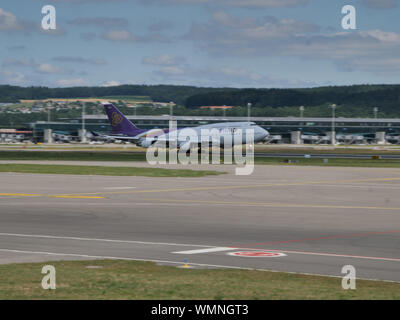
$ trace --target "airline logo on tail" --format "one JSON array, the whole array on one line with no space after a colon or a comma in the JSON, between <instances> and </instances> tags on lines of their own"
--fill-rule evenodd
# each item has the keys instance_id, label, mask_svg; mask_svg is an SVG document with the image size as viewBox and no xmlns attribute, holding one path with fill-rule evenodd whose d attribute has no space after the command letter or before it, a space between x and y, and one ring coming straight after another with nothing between
<instances>
[{"instance_id":1,"label":"airline logo on tail","mask_svg":"<svg viewBox=\"0 0 400 320\"><path fill-rule=\"evenodd\" d=\"M133 124L112 104L107 102L103 102L104 107L110 124L112 128L112 134L123 135L129 137L134 137L147 131L148 130L143 130L138 128Z\"/></svg>"},{"instance_id":2,"label":"airline logo on tail","mask_svg":"<svg viewBox=\"0 0 400 320\"><path fill-rule=\"evenodd\" d=\"M111 125L114 127L118 126L123 120L122 116L115 112L113 112L112 116L112 120Z\"/></svg>"}]
</instances>

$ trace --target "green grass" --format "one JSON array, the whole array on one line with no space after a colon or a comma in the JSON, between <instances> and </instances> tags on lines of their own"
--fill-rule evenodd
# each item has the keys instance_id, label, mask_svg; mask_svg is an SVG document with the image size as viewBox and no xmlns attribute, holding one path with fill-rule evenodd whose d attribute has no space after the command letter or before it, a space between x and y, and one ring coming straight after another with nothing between
<instances>
[{"instance_id":1,"label":"green grass","mask_svg":"<svg viewBox=\"0 0 400 320\"><path fill-rule=\"evenodd\" d=\"M255 158L255 163L265 165L276 165L299 166L315 166L338 167L360 167L383 168L400 168L400 159L382 159L378 160L366 159L328 159L328 163L324 163L322 158L312 158L308 159L304 158L295 158L291 157L283 158L277 158L269 157L263 158ZM285 163L284 160L290 160L292 163Z\"/></svg>"},{"instance_id":2,"label":"green grass","mask_svg":"<svg viewBox=\"0 0 400 320\"><path fill-rule=\"evenodd\" d=\"M400 299L400 283L357 280L357 290L342 290L341 285L341 279L337 278L259 271L224 269L181 269L174 267L159 266L150 262L144 262L113 260L103 261L77 261L0 265L0 300L21 299L153 299L161 300L166 299L208 299L212 300L231 299L237 300L246 299L386 299ZM48 264L53 265L56 269L56 277L57 289L48 291L41 288L42 275L41 270L43 266ZM101 266L102 268L90 269L86 266Z\"/></svg>"},{"instance_id":3,"label":"green grass","mask_svg":"<svg viewBox=\"0 0 400 320\"><path fill-rule=\"evenodd\" d=\"M47 160L52 161L56 160L71 161L146 161L146 156L144 153L130 152L107 151L101 152L69 151L64 152L62 151L0 151L0 160Z\"/></svg>"},{"instance_id":4,"label":"green grass","mask_svg":"<svg viewBox=\"0 0 400 320\"><path fill-rule=\"evenodd\" d=\"M126 162L131 161L146 162L146 154L143 152L109 150L111 151L24 151L0 151L0 160L22 160L71 161L109 161ZM400 168L400 159L382 159L378 160L366 159L330 159L327 164L323 163L323 159L319 158L312 158L308 159L297 157L278 158L270 157L259 157L255 156L255 164L272 165L286 165L317 166L356 167L392 168ZM284 159L289 159L293 162L289 164L284 163ZM223 159L223 153L220 158Z\"/></svg>"},{"instance_id":5,"label":"green grass","mask_svg":"<svg viewBox=\"0 0 400 320\"><path fill-rule=\"evenodd\" d=\"M26 103L28 102L24 103L15 104L5 107L8 108L19 108L26 107L30 108L35 104L33 103Z\"/></svg>"},{"instance_id":6,"label":"green grass","mask_svg":"<svg viewBox=\"0 0 400 320\"><path fill-rule=\"evenodd\" d=\"M150 102L153 100L148 96L139 96L126 95L122 96L113 96L97 97L102 99L119 100L131 101L142 102L140 101L146 102ZM96 98L91 98L94 99Z\"/></svg>"},{"instance_id":7,"label":"green grass","mask_svg":"<svg viewBox=\"0 0 400 320\"><path fill-rule=\"evenodd\" d=\"M39 174L58 174L81 175L94 175L117 176L135 176L158 177L201 177L209 175L216 175L223 174L223 172L194 170L150 168L120 167L85 166L63 165L51 165L29 164L0 164L0 172L30 173Z\"/></svg>"},{"instance_id":8,"label":"green grass","mask_svg":"<svg viewBox=\"0 0 400 320\"><path fill-rule=\"evenodd\" d=\"M396 155L400 154L400 149L397 147L391 147L385 146L385 149L379 149L383 146L376 146L377 149L375 150L370 146L366 147L362 147L357 148L349 146L350 147L338 147L332 148L328 146L303 146L294 148L292 147L286 147L266 146L260 145L255 147L255 152L258 152L274 154L276 153L283 154L347 154L370 155Z\"/></svg>"}]
</instances>

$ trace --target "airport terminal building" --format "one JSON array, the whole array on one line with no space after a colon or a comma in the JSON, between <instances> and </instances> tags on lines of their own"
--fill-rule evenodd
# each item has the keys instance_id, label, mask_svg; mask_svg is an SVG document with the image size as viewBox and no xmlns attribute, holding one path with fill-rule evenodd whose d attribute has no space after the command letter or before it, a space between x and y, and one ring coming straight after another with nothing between
<instances>
[{"instance_id":1,"label":"airport terminal building","mask_svg":"<svg viewBox=\"0 0 400 320\"><path fill-rule=\"evenodd\" d=\"M335 130L336 136L336 141L350 144L355 143L400 143L400 119L379 119L357 118L334 118L312 118L283 117L252 117L251 120L270 132L271 136L267 142L274 143L329 143L332 135L331 132ZM47 122L41 121L30 124L36 140L41 141L45 138L45 133L46 129L50 129L54 132L66 135L70 135L78 139L83 129L87 132L95 131L98 132L109 132L111 128L105 115L86 115L83 122L81 119L68 120L64 122ZM174 116L172 120L176 121L179 128L196 126L221 122L240 122L250 120L246 117L220 117L180 116ZM127 116L134 124L143 129L160 128L168 128L171 120L169 115L163 116Z\"/></svg>"}]
</instances>

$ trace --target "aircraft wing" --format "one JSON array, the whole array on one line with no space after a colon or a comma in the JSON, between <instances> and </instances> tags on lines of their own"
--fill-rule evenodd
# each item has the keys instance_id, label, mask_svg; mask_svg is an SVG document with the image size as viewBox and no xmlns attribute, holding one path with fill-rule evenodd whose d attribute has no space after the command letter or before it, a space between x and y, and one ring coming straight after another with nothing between
<instances>
[{"instance_id":1,"label":"aircraft wing","mask_svg":"<svg viewBox=\"0 0 400 320\"><path fill-rule=\"evenodd\" d=\"M92 134L96 137L107 140L121 140L126 141L139 142L141 138L142 139L141 134L136 136L131 136L117 135L101 134L96 132L92 132Z\"/></svg>"}]
</instances>

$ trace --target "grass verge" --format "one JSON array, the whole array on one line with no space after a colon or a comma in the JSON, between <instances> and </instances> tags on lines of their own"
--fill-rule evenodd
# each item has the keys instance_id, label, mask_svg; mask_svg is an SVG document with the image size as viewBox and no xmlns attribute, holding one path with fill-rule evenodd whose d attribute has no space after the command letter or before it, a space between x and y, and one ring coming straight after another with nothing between
<instances>
[{"instance_id":1,"label":"grass verge","mask_svg":"<svg viewBox=\"0 0 400 320\"><path fill-rule=\"evenodd\" d=\"M109 161L126 162L130 161L137 162L146 162L146 154L141 152L117 151L60 151L0 151L0 160L37 160L56 161L60 160L67 161ZM285 158L269 157L257 157L256 153L255 158L255 164L274 165L290 165L313 166L328 166L351 167L399 168L400 168L400 159L366 159L332 158L328 160L328 163L324 163L322 158L313 158L307 159L303 157L291 157L289 156L285 159L290 159L291 163L288 164L284 162ZM220 158L223 159L223 153Z\"/></svg>"},{"instance_id":2,"label":"grass verge","mask_svg":"<svg viewBox=\"0 0 400 320\"><path fill-rule=\"evenodd\" d=\"M208 299L215 300L232 299L236 300L247 299L336 299L400 299L400 283L357 280L357 290L343 290L341 286L341 279L337 278L292 274L276 272L224 269L211 270L207 269L181 269L173 267L159 266L150 262L107 260L103 261L72 261L26 264L0 265L0 299L142 299ZM57 289L48 291L41 288L42 275L41 270L45 264L53 265L56 269ZM99 268L86 268L93 265Z\"/></svg>"},{"instance_id":3,"label":"grass verge","mask_svg":"<svg viewBox=\"0 0 400 320\"><path fill-rule=\"evenodd\" d=\"M134 161L146 161L146 153L130 152L120 152L116 151L100 152L92 151L94 152L86 151L0 151L0 160L42 160L55 161L59 160L68 161Z\"/></svg>"},{"instance_id":4,"label":"grass verge","mask_svg":"<svg viewBox=\"0 0 400 320\"><path fill-rule=\"evenodd\" d=\"M86 166L62 165L48 165L26 164L0 164L0 172L30 173L39 174L59 174L82 175L130 176L162 177L201 177L209 175L217 175L222 174L224 172L196 170L173 169L151 168L119 167Z\"/></svg>"},{"instance_id":5,"label":"grass verge","mask_svg":"<svg viewBox=\"0 0 400 320\"><path fill-rule=\"evenodd\" d=\"M360 159L330 158L326 164L322 158L312 158L308 159L304 158L297 158L289 157L285 158L262 157L254 159L256 164L271 165L306 166L315 166L338 167L362 167L385 168L400 168L400 159L379 159L375 160L371 159ZM285 160L290 160L290 163L286 163Z\"/></svg>"}]
</instances>

